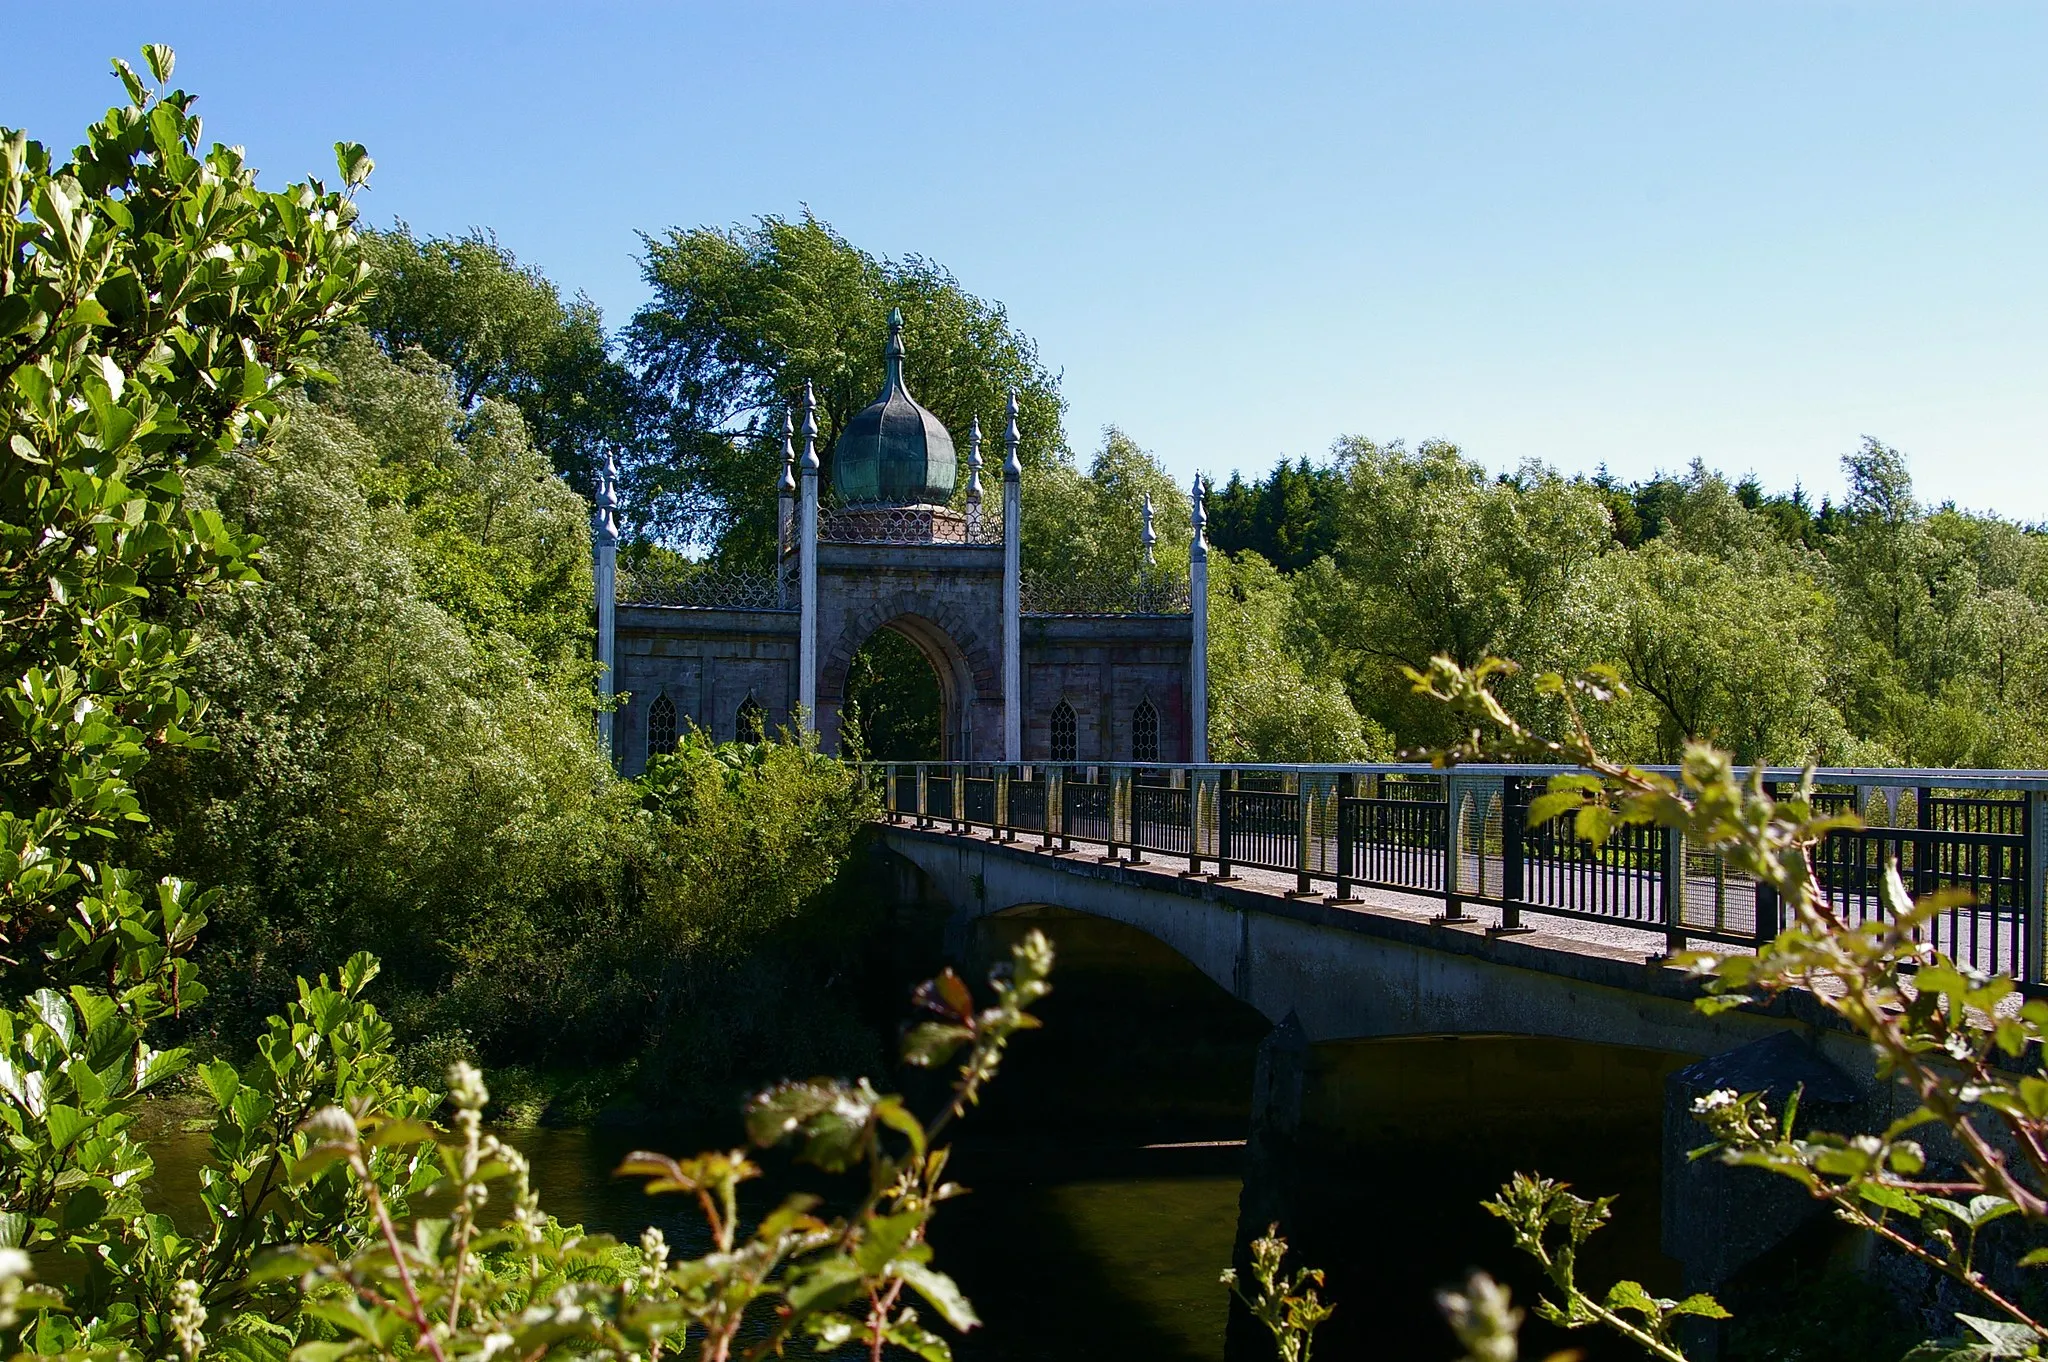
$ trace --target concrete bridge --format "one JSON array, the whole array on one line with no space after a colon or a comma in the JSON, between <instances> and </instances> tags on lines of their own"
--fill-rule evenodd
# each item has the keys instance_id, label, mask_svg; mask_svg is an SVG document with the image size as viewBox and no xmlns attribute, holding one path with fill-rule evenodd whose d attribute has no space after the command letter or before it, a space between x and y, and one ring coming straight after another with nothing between
<instances>
[{"instance_id":1,"label":"concrete bridge","mask_svg":"<svg viewBox=\"0 0 2048 1362\"><path fill-rule=\"evenodd\" d=\"M1791 1185L1765 1175L1685 1159L1704 1134L1690 1116L1692 1098L1720 1085L1785 1094L1803 1084L1809 1108L1831 1129L1880 1126L1904 1109L1874 1078L1867 1048L1805 994L1709 1016L1694 1009L1701 982L1664 962L1659 932L1574 923L1504 934L1473 919L1445 922L1442 900L1366 889L1350 904L1293 892L1294 877L1243 870L1229 881L1181 872L1174 864L1107 857L1104 844L1078 841L1065 853L1027 841L894 823L876 827L905 896L947 907L949 944L961 953L977 920L1049 906L1123 923L1166 945L1274 1025L1259 1053L1240 1211L1240 1244L1271 1221L1287 1222L1299 1194L1288 1174L1317 1075L1314 1048L1334 1042L1402 1037L1541 1037L1636 1048L1684 1058L1665 1088L1662 1242L1684 1269L1688 1289L1711 1288L1812 1217L1812 1205Z\"/></svg>"}]
</instances>

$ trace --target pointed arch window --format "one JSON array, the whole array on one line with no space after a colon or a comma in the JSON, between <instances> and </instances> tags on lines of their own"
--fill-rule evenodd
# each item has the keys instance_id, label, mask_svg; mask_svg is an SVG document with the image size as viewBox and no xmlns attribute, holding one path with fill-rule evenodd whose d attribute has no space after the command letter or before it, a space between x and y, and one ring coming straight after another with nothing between
<instances>
[{"instance_id":1,"label":"pointed arch window","mask_svg":"<svg viewBox=\"0 0 2048 1362\"><path fill-rule=\"evenodd\" d=\"M1134 760L1142 762L1155 762L1159 760L1159 720L1157 711L1148 698L1141 702L1134 713L1132 728L1132 752Z\"/></svg>"},{"instance_id":2,"label":"pointed arch window","mask_svg":"<svg viewBox=\"0 0 2048 1362\"><path fill-rule=\"evenodd\" d=\"M1054 762L1074 762L1077 758L1077 725L1074 711L1064 699L1054 707L1050 721L1050 759Z\"/></svg>"},{"instance_id":3,"label":"pointed arch window","mask_svg":"<svg viewBox=\"0 0 2048 1362\"><path fill-rule=\"evenodd\" d=\"M647 751L649 756L670 753L675 750L677 741L677 713L673 702L664 691L651 704L648 715L647 738Z\"/></svg>"},{"instance_id":4,"label":"pointed arch window","mask_svg":"<svg viewBox=\"0 0 2048 1362\"><path fill-rule=\"evenodd\" d=\"M765 739L766 721L766 710L753 696L749 695L738 708L735 723L735 736L738 741L748 743L759 743Z\"/></svg>"}]
</instances>

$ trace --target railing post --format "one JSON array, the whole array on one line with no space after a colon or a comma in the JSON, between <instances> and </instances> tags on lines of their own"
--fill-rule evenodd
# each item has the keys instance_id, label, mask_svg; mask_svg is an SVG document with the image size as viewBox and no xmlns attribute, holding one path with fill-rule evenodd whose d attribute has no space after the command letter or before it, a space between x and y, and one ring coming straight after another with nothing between
<instances>
[{"instance_id":1,"label":"railing post","mask_svg":"<svg viewBox=\"0 0 2048 1362\"><path fill-rule=\"evenodd\" d=\"M2044 940L2044 928L2048 928L2048 792L2028 791L2022 813L2023 849L2026 860L2024 868L2025 902L2024 982L2037 985L2048 981L2048 942Z\"/></svg>"},{"instance_id":2,"label":"railing post","mask_svg":"<svg viewBox=\"0 0 2048 1362\"><path fill-rule=\"evenodd\" d=\"M1194 766L1185 770L1185 786L1187 797L1189 849L1189 862L1186 874L1192 877L1199 877L1204 859L1202 848L1202 793L1203 783L1201 774Z\"/></svg>"},{"instance_id":3,"label":"railing post","mask_svg":"<svg viewBox=\"0 0 2048 1362\"><path fill-rule=\"evenodd\" d=\"M1522 906L1526 899L1525 829L1526 819L1524 785L1521 777L1504 777L1502 792L1502 851L1503 855L1501 932L1527 931L1521 919Z\"/></svg>"},{"instance_id":4,"label":"railing post","mask_svg":"<svg viewBox=\"0 0 2048 1362\"><path fill-rule=\"evenodd\" d=\"M949 811L952 833L959 835L963 829L963 819L966 812L965 801L965 774L966 768L964 764L955 764L950 767L948 783L951 807Z\"/></svg>"},{"instance_id":5,"label":"railing post","mask_svg":"<svg viewBox=\"0 0 2048 1362\"><path fill-rule=\"evenodd\" d=\"M1937 855L1930 855L1928 845L1923 841L1913 847L1912 893L1916 899L1932 893L1937 886L1930 862L1937 860ZM1934 787L1923 786L1916 789L1916 826L1921 829L1933 829L1936 825L1932 800Z\"/></svg>"},{"instance_id":6,"label":"railing post","mask_svg":"<svg viewBox=\"0 0 2048 1362\"><path fill-rule=\"evenodd\" d=\"M1663 922L1667 954L1675 955L1685 950L1684 901L1685 876L1684 859L1684 838L1676 828L1662 828L1660 878L1661 914Z\"/></svg>"},{"instance_id":7,"label":"railing post","mask_svg":"<svg viewBox=\"0 0 2048 1362\"><path fill-rule=\"evenodd\" d=\"M1108 820L1108 859L1119 860L1116 848L1122 844L1122 834L1129 831L1124 825L1128 819L1128 798L1130 794L1130 772L1120 772L1111 767L1106 782L1110 796L1110 816Z\"/></svg>"},{"instance_id":8,"label":"railing post","mask_svg":"<svg viewBox=\"0 0 2048 1362\"><path fill-rule=\"evenodd\" d=\"M888 821L893 825L899 821L896 763L888 763L883 766L885 787L884 797L885 811Z\"/></svg>"},{"instance_id":9,"label":"railing post","mask_svg":"<svg viewBox=\"0 0 2048 1362\"><path fill-rule=\"evenodd\" d=\"M1237 788L1238 773L1234 768L1217 774L1217 870L1213 878L1217 881L1230 881L1236 878L1231 871L1232 803L1230 796Z\"/></svg>"},{"instance_id":10,"label":"railing post","mask_svg":"<svg viewBox=\"0 0 2048 1362\"><path fill-rule=\"evenodd\" d=\"M1314 830L1314 797L1311 778L1306 772L1297 772L1294 778L1297 797L1297 849L1296 860L1297 884L1289 897L1308 897L1313 895L1311 879L1311 840Z\"/></svg>"},{"instance_id":11,"label":"railing post","mask_svg":"<svg viewBox=\"0 0 2048 1362\"><path fill-rule=\"evenodd\" d=\"M1435 922L1455 924L1471 921L1464 914L1460 886L1460 848L1462 825L1462 791L1452 776L1445 774L1446 812L1444 827L1444 912ZM1481 809L1482 831L1480 854L1484 857L1483 814Z\"/></svg>"},{"instance_id":12,"label":"railing post","mask_svg":"<svg viewBox=\"0 0 2048 1362\"><path fill-rule=\"evenodd\" d=\"M1106 790L1105 849L1104 861L1113 862L1120 859L1116 853L1120 831L1118 815L1121 807L1124 778L1113 768L1107 768L1104 773Z\"/></svg>"},{"instance_id":13,"label":"railing post","mask_svg":"<svg viewBox=\"0 0 2048 1362\"><path fill-rule=\"evenodd\" d=\"M1358 902L1352 892L1352 880L1355 869L1355 824L1359 811L1354 808L1357 780L1353 773L1343 772L1337 777L1336 800L1337 876L1333 902L1343 904Z\"/></svg>"},{"instance_id":14,"label":"railing post","mask_svg":"<svg viewBox=\"0 0 2048 1362\"><path fill-rule=\"evenodd\" d=\"M928 828L930 824L928 794L928 766L920 761L915 768L915 802L916 826L921 829Z\"/></svg>"},{"instance_id":15,"label":"railing post","mask_svg":"<svg viewBox=\"0 0 2048 1362\"><path fill-rule=\"evenodd\" d=\"M1053 845L1058 788L1057 768L1049 765L1038 767L1038 775L1043 787L1043 811L1041 834L1041 849L1050 850Z\"/></svg>"},{"instance_id":16,"label":"railing post","mask_svg":"<svg viewBox=\"0 0 2048 1362\"><path fill-rule=\"evenodd\" d=\"M1760 949L1777 937L1781 904L1776 890L1760 878L1754 885L1754 916L1752 932L1753 944ZM1775 800L1779 795L1779 785L1774 782L1765 782L1763 788L1766 795Z\"/></svg>"},{"instance_id":17,"label":"railing post","mask_svg":"<svg viewBox=\"0 0 2048 1362\"><path fill-rule=\"evenodd\" d=\"M995 825L991 830L991 840L1005 842L1011 840L1009 825L1009 806L1010 768L1007 763L996 767L994 794L994 806L992 813Z\"/></svg>"},{"instance_id":18,"label":"railing post","mask_svg":"<svg viewBox=\"0 0 2048 1362\"><path fill-rule=\"evenodd\" d=\"M1056 794L1059 808L1059 852L1064 853L1071 852L1073 848L1071 834L1064 810L1064 801L1066 784L1071 768L1066 766L1051 768L1055 773L1057 788L1048 794Z\"/></svg>"},{"instance_id":19,"label":"railing post","mask_svg":"<svg viewBox=\"0 0 2048 1362\"><path fill-rule=\"evenodd\" d=\"M1125 785L1126 797L1127 825L1126 829L1130 850L1129 861L1133 864L1144 864L1143 851L1138 842L1140 834L1136 796L1140 785L1136 778L1138 772L1134 769L1127 772Z\"/></svg>"}]
</instances>

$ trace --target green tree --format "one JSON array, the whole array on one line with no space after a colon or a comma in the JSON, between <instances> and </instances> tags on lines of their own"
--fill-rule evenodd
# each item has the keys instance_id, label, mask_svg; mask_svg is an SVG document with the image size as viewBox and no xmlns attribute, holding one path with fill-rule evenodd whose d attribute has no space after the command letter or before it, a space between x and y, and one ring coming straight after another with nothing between
<instances>
[{"instance_id":1,"label":"green tree","mask_svg":"<svg viewBox=\"0 0 2048 1362\"><path fill-rule=\"evenodd\" d=\"M1603 558L1596 588L1606 655L1614 658L1633 689L1654 707L1653 736L1633 744L1643 755L1674 762L1690 742L1710 742L1732 751L1738 761L1800 764L1807 761L1840 762L1847 754L1847 731L1828 698L1826 639L1831 627L1830 602L1809 575L1748 559L1732 562L1677 546L1675 535L1650 541L1635 551Z\"/></svg>"},{"instance_id":2,"label":"green tree","mask_svg":"<svg viewBox=\"0 0 2048 1362\"><path fill-rule=\"evenodd\" d=\"M1188 492L1177 485L1160 461L1117 427L1105 428L1102 444L1084 473L1062 456L1025 469L1023 480L1023 563L1026 571L1103 584L1132 582L1146 568L1142 534L1144 501L1151 497L1156 540L1152 576L1185 582L1192 528Z\"/></svg>"},{"instance_id":3,"label":"green tree","mask_svg":"<svg viewBox=\"0 0 2048 1362\"><path fill-rule=\"evenodd\" d=\"M1401 669L1424 666L1436 655L1473 662L1518 641L1527 657L1562 660L1577 656L1589 628L1582 582L1592 563L1614 546L1609 518L1597 492L1532 465L1512 479L1493 479L1448 443L1430 441L1415 450L1348 437L1336 447L1347 485L1338 513L1338 553L1298 575L1295 589L1337 656L1360 712L1410 743L1445 738L1441 708L1418 703Z\"/></svg>"},{"instance_id":4,"label":"green tree","mask_svg":"<svg viewBox=\"0 0 2048 1362\"><path fill-rule=\"evenodd\" d=\"M1339 678L1318 670L1313 629L1300 618L1290 580L1254 553L1215 553L1210 558L1209 638L1210 759L1229 762L1322 762L1388 760L1394 753L1387 731L1356 713Z\"/></svg>"},{"instance_id":5,"label":"green tree","mask_svg":"<svg viewBox=\"0 0 2048 1362\"><path fill-rule=\"evenodd\" d=\"M569 300L539 269L523 265L489 233L479 230L453 238L418 237L401 222L388 231L365 233L364 252L374 271L376 285L362 313L363 324L394 359L417 347L449 370L457 404L466 411L491 398L516 406L533 440L570 484L588 496L605 449L631 440L639 416L638 389L626 367L613 356L599 309L581 294Z\"/></svg>"},{"instance_id":6,"label":"green tree","mask_svg":"<svg viewBox=\"0 0 2048 1362\"><path fill-rule=\"evenodd\" d=\"M347 1238L355 1203L347 1186L297 1178L304 1093L416 1112L426 1099L391 1082L386 1027L356 996L375 971L368 958L349 962L339 988L309 984L249 1072L209 1064L200 1079L222 1105L213 1136L219 1159L201 1190L211 1229L188 1239L142 1202L152 1164L132 1130L134 1107L192 1062L188 1051L156 1048L168 1024L206 997L190 958L211 899L177 878L152 882L113 861L118 832L148 823L135 781L152 760L205 747L187 728L199 710L181 686L197 636L177 618L183 604L250 577L252 541L185 497L190 476L275 432L292 387L310 375L318 336L348 314L368 281L353 257L353 202L315 182L264 192L236 148L201 149L192 96L169 89L170 49L143 50L154 88L123 62L115 65L131 102L108 112L66 164L18 131L0 132L0 422L7 452L0 488L0 661L10 682L0 720L0 913L13 966L0 1022L0 1238L63 1259L76 1286L70 1313L39 1318L36 1350L196 1352L191 1322L210 1305L246 1303L255 1252L286 1237ZM382 1157L368 1169L400 1204L413 1184L407 1158ZM361 146L336 146L342 181L352 191L371 170ZM8 1291L9 1311L63 1305L53 1294Z\"/></svg>"},{"instance_id":7,"label":"green tree","mask_svg":"<svg viewBox=\"0 0 2048 1362\"><path fill-rule=\"evenodd\" d=\"M1279 461L1262 481L1248 485L1236 471L1224 487L1211 493L1208 504L1210 541L1227 552L1253 551L1284 572L1294 572L1335 551L1337 539L1337 508L1343 492L1343 477L1335 466L1316 466L1305 458L1294 462Z\"/></svg>"},{"instance_id":8,"label":"green tree","mask_svg":"<svg viewBox=\"0 0 2048 1362\"><path fill-rule=\"evenodd\" d=\"M848 420L872 401L881 387L888 313L898 307L904 315L908 383L916 398L945 422L965 458L970 421L979 417L986 440L985 486L1000 492L1004 411L1010 388L1019 394L1020 457L1029 468L1051 463L1064 451L1058 378L1041 364L1035 344L1012 326L1004 307L969 294L948 271L921 256L892 261L867 254L807 212L797 220L767 215L749 227L680 229L646 239L645 277L654 294L627 329L627 346L656 419L644 448L629 450L627 477L631 520L656 537L711 545L726 559L765 562L773 553L784 414L797 410L807 379L818 399L819 451L829 489L831 448Z\"/></svg>"}]
</instances>

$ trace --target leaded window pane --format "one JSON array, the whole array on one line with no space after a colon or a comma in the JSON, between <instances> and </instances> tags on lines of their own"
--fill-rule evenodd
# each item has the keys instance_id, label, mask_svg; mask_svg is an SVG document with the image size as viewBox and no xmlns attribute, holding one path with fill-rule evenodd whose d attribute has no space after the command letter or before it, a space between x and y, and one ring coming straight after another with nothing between
<instances>
[{"instance_id":1,"label":"leaded window pane","mask_svg":"<svg viewBox=\"0 0 2048 1362\"><path fill-rule=\"evenodd\" d=\"M1077 758L1077 726L1074 712L1068 703L1062 699L1052 713L1050 724L1050 755L1053 762L1074 762Z\"/></svg>"},{"instance_id":2,"label":"leaded window pane","mask_svg":"<svg viewBox=\"0 0 2048 1362\"><path fill-rule=\"evenodd\" d=\"M674 704L664 692L656 697L649 709L647 733L647 749L649 755L671 753L675 750L677 741L677 717Z\"/></svg>"},{"instance_id":3,"label":"leaded window pane","mask_svg":"<svg viewBox=\"0 0 2048 1362\"><path fill-rule=\"evenodd\" d=\"M1133 717L1133 759L1142 762L1153 762L1159 760L1159 723L1157 711L1148 699L1140 703Z\"/></svg>"}]
</instances>

